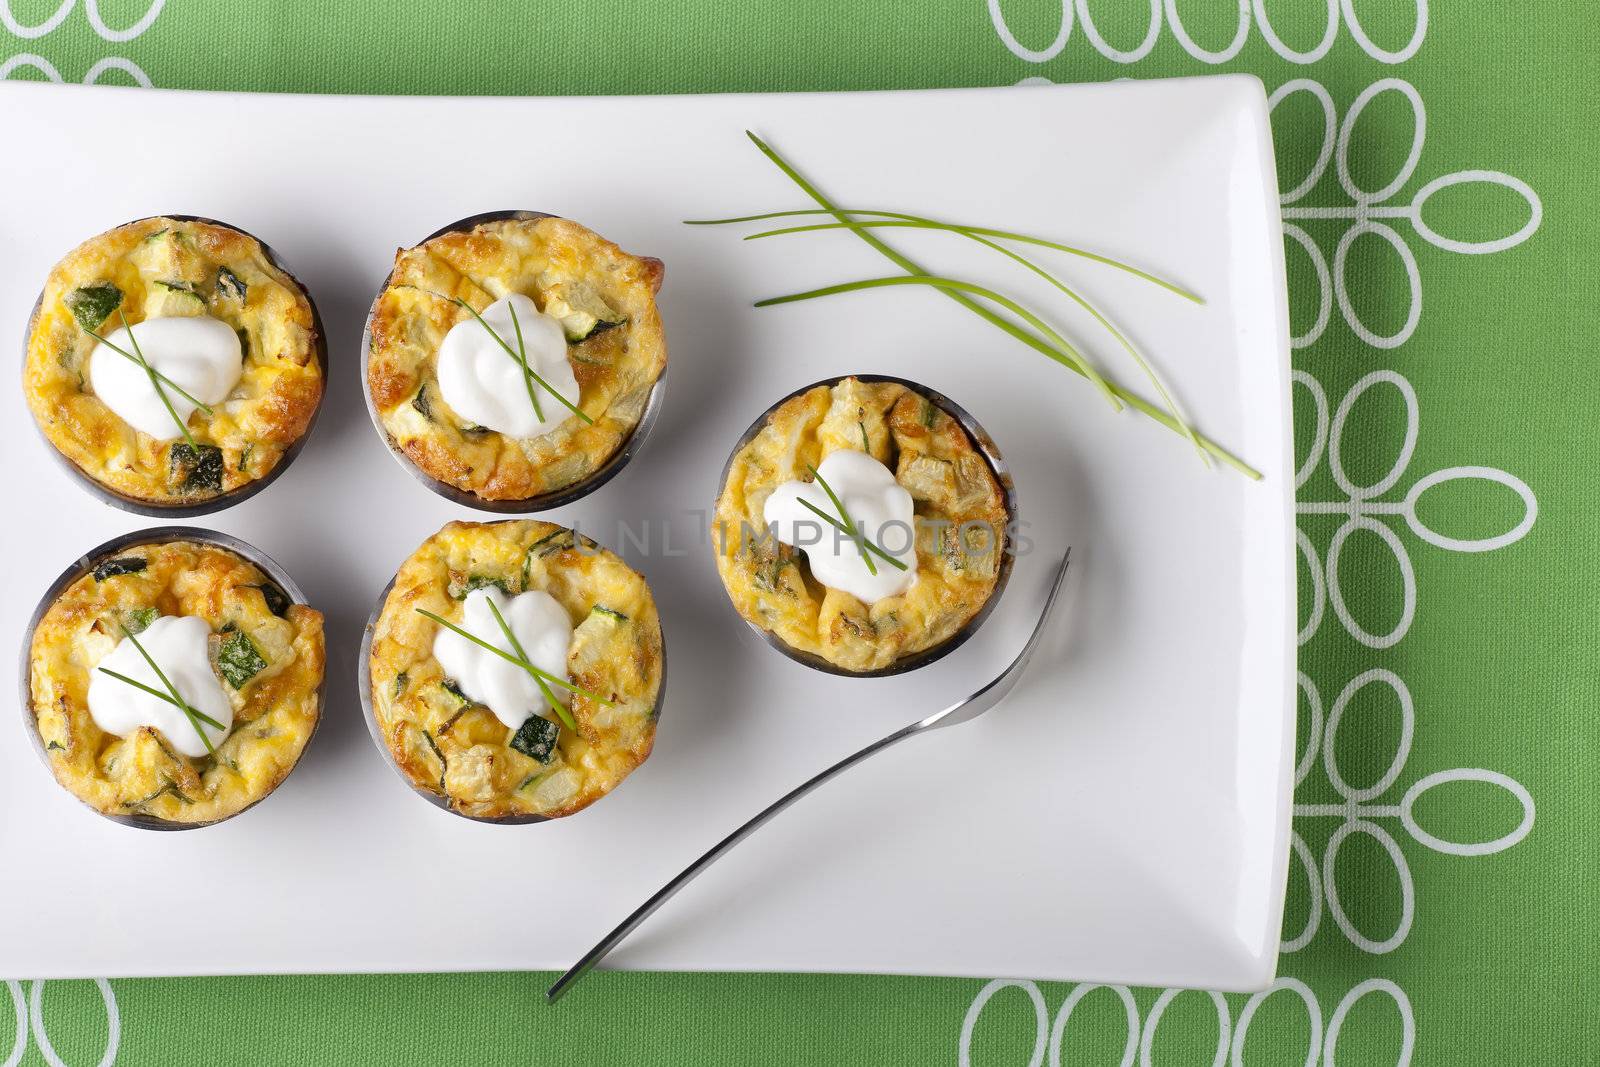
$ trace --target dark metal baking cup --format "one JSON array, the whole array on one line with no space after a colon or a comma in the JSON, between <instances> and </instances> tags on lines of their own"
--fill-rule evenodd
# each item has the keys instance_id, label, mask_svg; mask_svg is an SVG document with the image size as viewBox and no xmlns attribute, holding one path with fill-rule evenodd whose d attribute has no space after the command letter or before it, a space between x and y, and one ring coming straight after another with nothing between
<instances>
[{"instance_id":1,"label":"dark metal baking cup","mask_svg":"<svg viewBox=\"0 0 1600 1067\"><path fill-rule=\"evenodd\" d=\"M54 769L46 744L38 732L31 691L32 646L36 628L49 609L71 584L93 571L96 566L131 549L182 541L200 543L227 549L258 568L296 604L307 604L304 594L288 574L273 559L247 542L220 532L194 527L164 526L130 532L114 538L88 551L60 574L44 593L26 626L21 651L19 672L22 714L25 730L54 781ZM231 819L265 800L282 784L282 779L272 790L238 811L210 822L196 823L173 822L145 814L108 814L82 802L98 815L115 822L147 830L176 831L212 826ZM317 684L317 718L295 762L296 766L320 726L324 708L324 681Z\"/></svg>"},{"instance_id":2,"label":"dark metal baking cup","mask_svg":"<svg viewBox=\"0 0 1600 1067\"><path fill-rule=\"evenodd\" d=\"M936 405L960 425L989 468L1001 490L1007 521L995 586L983 606L961 628L941 643L873 670L855 671L839 666L813 653L794 648L772 631L744 620L766 643L797 662L828 674L859 678L894 676L929 665L955 650L972 636L993 610L1005 588L1013 568L1014 555L1010 531L1015 529L1018 516L1017 497L1012 474L993 439L969 412L941 392L903 378L888 375L852 374L825 379L799 388L775 402L738 438L722 470L712 511L714 516L736 457L765 428L773 414L784 404L822 385L831 388L850 378L866 383L892 383L901 385ZM720 551L714 538L713 551Z\"/></svg>"},{"instance_id":3,"label":"dark metal baking cup","mask_svg":"<svg viewBox=\"0 0 1600 1067\"><path fill-rule=\"evenodd\" d=\"M312 352L320 370L323 386L305 430L285 451L272 471L233 490L192 503L162 503L119 493L98 480L57 449L34 418L34 424L52 457L81 485L103 502L119 509L147 517L168 518L190 518L214 513L233 506L255 495L276 480L297 456L314 429L328 387L328 367L326 335L318 309L309 291L287 267L274 249L249 232L225 222L201 216L178 214L164 214L137 219L111 228L116 229L157 218L209 224L231 230L256 241L271 264L288 277L306 299L312 314ZM42 289L26 324L23 343L24 374L34 328L42 306Z\"/></svg>"},{"instance_id":4,"label":"dark metal baking cup","mask_svg":"<svg viewBox=\"0 0 1600 1067\"><path fill-rule=\"evenodd\" d=\"M571 485L532 497L510 500L491 500L433 477L415 464L388 432L374 403L367 368L370 357L372 324L378 305L394 278L392 269L380 287L366 318L361 341L362 365L361 373L363 397L373 425L395 459L420 482L435 493L455 503L477 510L500 514L529 515L558 508L592 493L614 477L643 446L658 418L663 401L666 367L652 385L639 419L611 456L587 476ZM522 210L501 210L475 214L442 227L418 242L419 246L449 233L467 232L484 223L508 220L532 221L560 217L541 212Z\"/></svg>"},{"instance_id":5,"label":"dark metal baking cup","mask_svg":"<svg viewBox=\"0 0 1600 1067\"><path fill-rule=\"evenodd\" d=\"M372 698L372 683L370 667L371 648L375 628L397 579L397 574L386 583L366 624L359 652L357 674L359 696L369 734L386 762L412 791L432 805L453 815L476 822L505 825L521 825L554 821L554 817L537 814L523 814L495 817L472 816L462 812L451 805L447 797L418 785L395 760L377 720ZM661 674L656 701L651 713L652 721L659 724L666 693L667 671L666 641L663 627L661 655ZM508 519L488 524L495 525L522 520ZM632 775L643 763L642 759L628 774ZM609 791L592 803L598 803L609 795Z\"/></svg>"}]
</instances>

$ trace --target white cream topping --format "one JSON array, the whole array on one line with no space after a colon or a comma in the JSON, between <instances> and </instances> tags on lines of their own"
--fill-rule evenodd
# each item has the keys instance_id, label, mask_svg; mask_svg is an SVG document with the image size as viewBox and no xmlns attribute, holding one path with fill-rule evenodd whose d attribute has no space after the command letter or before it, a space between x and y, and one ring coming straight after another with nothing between
<instances>
[{"instance_id":1,"label":"white cream topping","mask_svg":"<svg viewBox=\"0 0 1600 1067\"><path fill-rule=\"evenodd\" d=\"M208 755L205 743L182 710L170 703L100 671L103 666L164 693L167 689L131 639L124 637L91 671L87 700L91 716L102 731L124 737L145 726L156 728L173 748L190 758ZM223 729L201 724L213 746L220 744L232 728L233 712L231 701L211 665L209 654L210 625L202 618L187 616L155 618L137 639L190 707L223 724Z\"/></svg>"},{"instance_id":2,"label":"white cream topping","mask_svg":"<svg viewBox=\"0 0 1600 1067\"><path fill-rule=\"evenodd\" d=\"M473 590L466 595L460 627L484 641L515 656L489 605L493 602L534 666L559 678L568 679L568 660L574 629L565 608L543 590L533 590L509 597L495 587ZM519 728L530 716L552 710L534 680L525 670L442 626L433 643L433 655L468 698L489 708L508 728ZM564 704L570 701L570 691L550 684L551 693Z\"/></svg>"},{"instance_id":3,"label":"white cream topping","mask_svg":"<svg viewBox=\"0 0 1600 1067\"><path fill-rule=\"evenodd\" d=\"M216 405L226 399L242 375L242 347L234 328L216 318L201 316L155 318L104 335L109 343L129 354L140 354L155 369L205 405ZM161 441L183 436L143 367L100 342L89 356L89 377L94 392L109 409L135 429ZM178 418L186 422L196 406L168 384L161 384ZM136 350L130 331L139 344Z\"/></svg>"},{"instance_id":4,"label":"white cream topping","mask_svg":"<svg viewBox=\"0 0 1600 1067\"><path fill-rule=\"evenodd\" d=\"M469 317L453 326L440 344L437 363L439 386L446 403L456 412L472 422L511 437L532 438L550 432L571 415L571 410L535 380L534 391L542 418L534 410L521 365L476 318ZM541 313L530 297L512 293L481 310L480 315L513 352L518 351L517 326L520 330L528 367L575 406L579 403L579 387L567 354L567 341L559 320Z\"/></svg>"},{"instance_id":5,"label":"white cream topping","mask_svg":"<svg viewBox=\"0 0 1600 1067\"><path fill-rule=\"evenodd\" d=\"M834 521L844 521L822 485L815 481L788 481L776 487L764 505L764 520L782 543L804 550L814 576L825 585L845 592L868 604L905 592L915 581L917 567L913 501L909 492L897 483L891 470L870 455L855 449L830 452L817 469L842 502L858 531L907 566L902 571L873 553L872 557L877 574L871 573L856 542L800 503L808 502Z\"/></svg>"}]
</instances>

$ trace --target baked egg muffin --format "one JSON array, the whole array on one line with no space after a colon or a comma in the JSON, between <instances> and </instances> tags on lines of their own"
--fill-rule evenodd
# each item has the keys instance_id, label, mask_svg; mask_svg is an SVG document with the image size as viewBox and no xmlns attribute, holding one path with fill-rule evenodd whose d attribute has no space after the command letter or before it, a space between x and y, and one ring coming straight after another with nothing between
<instances>
[{"instance_id":1,"label":"baked egg muffin","mask_svg":"<svg viewBox=\"0 0 1600 1067\"><path fill-rule=\"evenodd\" d=\"M255 237L215 221L180 216L148 218L117 227L83 243L51 269L29 327L23 387L30 410L47 441L105 500L144 513L198 514L231 504L261 488L285 466L311 426L324 392L325 349L317 314L305 290Z\"/></svg>"},{"instance_id":2,"label":"baked egg muffin","mask_svg":"<svg viewBox=\"0 0 1600 1067\"><path fill-rule=\"evenodd\" d=\"M491 510L530 510L556 506L600 485L626 458L667 361L665 340L655 300L665 271L660 260L632 255L574 221L530 212L501 212L462 221L411 248L402 249L369 317L365 384L372 416L391 446L432 488L462 503Z\"/></svg>"},{"instance_id":3,"label":"baked egg muffin","mask_svg":"<svg viewBox=\"0 0 1600 1067\"><path fill-rule=\"evenodd\" d=\"M569 529L533 519L489 523L450 522L402 564L369 629L362 688L374 737L417 793L461 815L485 821L532 822L574 814L613 789L651 753L664 680L664 645L657 611L646 581L616 555Z\"/></svg>"},{"instance_id":4,"label":"baked egg muffin","mask_svg":"<svg viewBox=\"0 0 1600 1067\"><path fill-rule=\"evenodd\" d=\"M892 673L923 665L948 651L983 618L1011 571L1008 533L1015 509L1013 493L994 446L967 414L942 396L900 379L864 376L835 379L807 387L778 403L746 433L728 461L715 511L713 538L718 570L735 610L781 650L802 662L834 673L864 675Z\"/></svg>"},{"instance_id":5,"label":"baked egg muffin","mask_svg":"<svg viewBox=\"0 0 1600 1067\"><path fill-rule=\"evenodd\" d=\"M322 614L302 603L295 588L243 554L259 555L242 542L206 531L187 529L129 534L95 550L62 576L42 606L28 645L27 717L51 772L62 786L101 815L151 828L174 829L206 825L234 816L269 795L295 766L319 721L325 658Z\"/></svg>"}]
</instances>

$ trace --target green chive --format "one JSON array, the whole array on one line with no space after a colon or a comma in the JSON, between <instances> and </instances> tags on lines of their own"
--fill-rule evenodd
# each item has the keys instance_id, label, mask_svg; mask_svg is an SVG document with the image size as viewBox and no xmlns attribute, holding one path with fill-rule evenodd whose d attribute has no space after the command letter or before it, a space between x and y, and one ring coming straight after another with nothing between
<instances>
[{"instance_id":1,"label":"green chive","mask_svg":"<svg viewBox=\"0 0 1600 1067\"><path fill-rule=\"evenodd\" d=\"M909 220L902 222L862 222L863 227L902 226L931 229L953 233L973 241L1005 256L1042 278L1085 310L1122 346L1157 392L1168 412L1192 443L1203 462L1210 464L1210 459L1192 426L1184 418L1161 378L1145 358L1111 321L1082 295L1030 259L982 235L1000 232L937 222L912 216L895 216ZM1034 241L1052 247L1078 252L1093 259L1119 266L1203 304L1203 300L1166 282L1100 256L1048 242ZM845 228L844 222L773 230L748 236L745 240L825 229ZM1017 237L1011 234L1000 233L1001 236Z\"/></svg>"},{"instance_id":2,"label":"green chive","mask_svg":"<svg viewBox=\"0 0 1600 1067\"><path fill-rule=\"evenodd\" d=\"M911 275L929 276L925 269L861 226L832 202L774 150L752 132L746 134L762 153L822 209L820 213L827 214L846 222L858 237ZM941 289L947 296L1026 345L1060 362L1067 357L1043 339L963 293L952 289ZM1116 395L1130 406L1172 430L1181 433L1182 429L1169 414L1137 394L1113 384ZM1262 474L1205 436L1196 434L1202 445L1209 453L1253 480L1260 480Z\"/></svg>"},{"instance_id":3,"label":"green chive","mask_svg":"<svg viewBox=\"0 0 1600 1067\"><path fill-rule=\"evenodd\" d=\"M519 356L482 317L470 304L460 298L449 298L472 315L510 357L521 365L526 375L543 387L572 412L587 423L592 424L594 420L567 399L536 372L532 370L526 359ZM537 402L535 406L537 413Z\"/></svg>"},{"instance_id":4,"label":"green chive","mask_svg":"<svg viewBox=\"0 0 1600 1067\"><path fill-rule=\"evenodd\" d=\"M544 698L569 729L576 733L577 725L569 710L556 698L543 678L531 668L528 673L538 686ZM487 601L498 625L512 649L523 663L531 665L531 660L492 598L488 598Z\"/></svg>"},{"instance_id":5,"label":"green chive","mask_svg":"<svg viewBox=\"0 0 1600 1067\"><path fill-rule=\"evenodd\" d=\"M201 726L200 719L201 714L195 709L191 708L135 635L123 627L122 631L125 638L131 642L170 694L171 702L182 711L205 746L209 754L215 757L216 750L212 742ZM208 720L218 728L223 728L214 720Z\"/></svg>"},{"instance_id":6,"label":"green chive","mask_svg":"<svg viewBox=\"0 0 1600 1067\"><path fill-rule=\"evenodd\" d=\"M480 638L461 627L426 609L416 608L416 612L487 650L526 670L536 673L549 683L585 696L607 707L614 706L613 703L552 674L545 672L536 666Z\"/></svg>"},{"instance_id":7,"label":"green chive","mask_svg":"<svg viewBox=\"0 0 1600 1067\"><path fill-rule=\"evenodd\" d=\"M765 216L770 218L782 215L815 214L871 215L882 217L875 220L823 223L774 229L747 235L745 241L789 234L860 227L871 228L914 228L937 229L977 236L988 236L1046 247L1119 269L1158 286L1194 303L1204 305L1205 301L1201 296L1170 281L1108 256L1077 247L1009 231L940 221L902 213L845 209L836 212L817 209L808 209L803 211L776 213ZM757 221L762 215L738 220L706 220L711 222L736 221Z\"/></svg>"},{"instance_id":8,"label":"green chive","mask_svg":"<svg viewBox=\"0 0 1600 1067\"><path fill-rule=\"evenodd\" d=\"M508 300L507 306L513 320L516 335L518 352L518 359L524 373L524 379L528 395L534 409L536 417L542 422L544 418L541 407L538 401L530 367L527 358L523 334L520 328L520 321L516 314L514 304Z\"/></svg>"},{"instance_id":9,"label":"green chive","mask_svg":"<svg viewBox=\"0 0 1600 1067\"><path fill-rule=\"evenodd\" d=\"M1120 410L1124 405L1117 392L1067 340L1031 312L1003 295L980 285L946 277L925 275L898 275L882 278L866 279L758 301L756 307L770 306L848 292L888 286L920 285L981 296L1011 311L1055 342L1059 349L1049 349L1047 355L1083 375L1100 388L1115 410Z\"/></svg>"},{"instance_id":10,"label":"green chive","mask_svg":"<svg viewBox=\"0 0 1600 1067\"><path fill-rule=\"evenodd\" d=\"M104 667L98 667L101 672L126 683L175 706L184 707L175 701L166 693L144 684L128 676ZM221 723L202 712L191 707L189 710L195 718L206 724L219 729L227 729Z\"/></svg>"},{"instance_id":11,"label":"green chive","mask_svg":"<svg viewBox=\"0 0 1600 1067\"><path fill-rule=\"evenodd\" d=\"M807 465L817 483L821 485L837 510L842 521L844 532L852 538L870 574L876 577L877 569L864 545L865 539L859 532L841 500L834 492L815 466ZM820 510L802 499L801 502L820 514Z\"/></svg>"},{"instance_id":12,"label":"green chive","mask_svg":"<svg viewBox=\"0 0 1600 1067\"><path fill-rule=\"evenodd\" d=\"M810 510L820 518L848 536L853 536L848 529L837 520L806 500L802 499L799 502ZM902 571L907 569L906 565L869 540L863 540L857 544L864 543L866 550L876 554ZM779 566L790 561L784 560L778 560Z\"/></svg>"},{"instance_id":13,"label":"green chive","mask_svg":"<svg viewBox=\"0 0 1600 1067\"><path fill-rule=\"evenodd\" d=\"M124 349L112 343L95 330L85 330L86 333L114 352L152 373L163 382L208 415L213 414L212 409L195 398L162 372L149 367L138 358ZM128 335L132 338L131 329Z\"/></svg>"}]
</instances>

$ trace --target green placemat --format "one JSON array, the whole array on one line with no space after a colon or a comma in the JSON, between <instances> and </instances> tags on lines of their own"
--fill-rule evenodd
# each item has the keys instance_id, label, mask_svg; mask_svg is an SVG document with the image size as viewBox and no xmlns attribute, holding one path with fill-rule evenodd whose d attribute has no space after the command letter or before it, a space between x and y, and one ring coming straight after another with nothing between
<instances>
[{"instance_id":1,"label":"green placemat","mask_svg":"<svg viewBox=\"0 0 1600 1067\"><path fill-rule=\"evenodd\" d=\"M557 1010L536 1003L547 975L475 975L8 983L17 1031L0 1023L0 1065L268 1063L1119 1064L1574 1064L1595 1062L1600 1035L1594 990L1579 987L1600 954L1592 876L1597 869L1594 718L1600 712L1596 471L1600 453L1600 399L1592 369L1596 343L1600 86L1590 5L1400 0L920 0L505 4L362 5L348 10L310 0L0 0L0 75L186 88L377 93L627 93L923 87L1253 71L1273 90L1296 340L1302 674L1295 848L1279 986L1255 997L1035 982L771 975L597 975Z\"/></svg>"}]
</instances>

